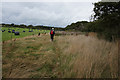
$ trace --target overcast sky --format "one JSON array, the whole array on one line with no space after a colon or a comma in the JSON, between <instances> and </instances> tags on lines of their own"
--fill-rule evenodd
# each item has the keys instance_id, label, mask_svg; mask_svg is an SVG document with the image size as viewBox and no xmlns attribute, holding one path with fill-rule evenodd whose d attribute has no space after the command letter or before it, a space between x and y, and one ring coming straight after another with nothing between
<instances>
[{"instance_id":1,"label":"overcast sky","mask_svg":"<svg viewBox=\"0 0 120 80\"><path fill-rule=\"evenodd\" d=\"M30 25L30 24L35 25L43 25L59 27L65 27L70 24L74 22L81 21L89 21L90 19L91 14L93 14L93 10L94 6L95 5L91 4L95 2L2 2L2 22L7 23L23 24Z\"/></svg>"}]
</instances>

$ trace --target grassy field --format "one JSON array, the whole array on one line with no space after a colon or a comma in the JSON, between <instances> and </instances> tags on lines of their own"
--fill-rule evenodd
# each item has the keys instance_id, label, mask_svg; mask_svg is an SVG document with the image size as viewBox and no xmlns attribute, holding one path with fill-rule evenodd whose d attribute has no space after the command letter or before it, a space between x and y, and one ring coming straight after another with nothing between
<instances>
[{"instance_id":1,"label":"grassy field","mask_svg":"<svg viewBox=\"0 0 120 80\"><path fill-rule=\"evenodd\" d=\"M38 34L39 32L42 33L46 33L44 32L48 33L50 31L46 30L41 30L33 29L33 32L29 32L29 29L25 28L26 29L22 28L16 28L12 27L10 28L6 27L2 27L1 29L6 31L2 32L1 30L2 34L2 41L5 41L17 38L19 38L32 35ZM19 31L20 32L20 36L19 34L18 36L13 33L9 33L7 32L10 31L12 32L12 30ZM11 30L9 30L9 29L10 29ZM32 30L32 29L31 28L31 30ZM23 32L24 31L26 32Z\"/></svg>"},{"instance_id":2,"label":"grassy field","mask_svg":"<svg viewBox=\"0 0 120 80\"><path fill-rule=\"evenodd\" d=\"M58 78L117 78L118 76L118 52L117 43L108 42L103 40L99 40L96 38L88 36L80 35L74 36L76 35L56 36L55 35L55 39L52 43L50 40L50 37L47 33L46 35L42 34L40 37L36 36L32 36L21 38L15 41L9 41L2 44L2 55L3 62L2 69L3 69L2 73L3 77L8 78L39 78L43 77Z\"/></svg>"}]
</instances>

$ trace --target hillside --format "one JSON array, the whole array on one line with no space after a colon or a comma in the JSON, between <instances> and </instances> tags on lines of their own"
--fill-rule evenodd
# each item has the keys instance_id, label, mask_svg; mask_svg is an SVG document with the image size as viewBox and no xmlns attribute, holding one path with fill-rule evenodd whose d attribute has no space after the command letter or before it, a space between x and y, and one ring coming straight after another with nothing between
<instances>
[{"instance_id":1,"label":"hillside","mask_svg":"<svg viewBox=\"0 0 120 80\"><path fill-rule=\"evenodd\" d=\"M75 23L73 23L65 27L66 30L74 30L79 31L83 31L87 23L90 23L86 21L79 21Z\"/></svg>"}]
</instances>

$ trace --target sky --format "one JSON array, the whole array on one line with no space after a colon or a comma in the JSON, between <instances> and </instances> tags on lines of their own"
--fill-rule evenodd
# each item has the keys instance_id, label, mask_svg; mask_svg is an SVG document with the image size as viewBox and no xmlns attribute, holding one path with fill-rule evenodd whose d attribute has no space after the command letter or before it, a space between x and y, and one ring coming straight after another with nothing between
<instances>
[{"instance_id":1,"label":"sky","mask_svg":"<svg viewBox=\"0 0 120 80\"><path fill-rule=\"evenodd\" d=\"M20 2L15 1L17 2L12 1L14 2L2 2L2 23L7 23L11 24L12 23L17 24L34 25L43 25L47 26L62 27L67 27L65 26L72 24L70 23L74 23L78 21L88 21L90 20L90 16L94 13L93 11L94 5L92 3L96 2L95 1L89 2L91 1L87 2L88 1L84 2L80 1L81 2L74 2L76 1L70 2L53 2L55 1L51 2Z\"/></svg>"}]
</instances>

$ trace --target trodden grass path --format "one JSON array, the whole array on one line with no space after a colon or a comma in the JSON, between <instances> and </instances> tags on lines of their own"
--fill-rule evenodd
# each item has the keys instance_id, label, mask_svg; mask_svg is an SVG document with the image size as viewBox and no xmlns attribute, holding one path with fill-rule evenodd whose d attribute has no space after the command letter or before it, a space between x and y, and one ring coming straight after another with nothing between
<instances>
[{"instance_id":1,"label":"trodden grass path","mask_svg":"<svg viewBox=\"0 0 120 80\"><path fill-rule=\"evenodd\" d=\"M110 43L103 40L99 40L95 38L89 37L83 36L85 35L73 36L55 36L55 40L52 42L50 41L50 37L47 33L47 35L41 35L40 37L36 36L32 36L19 39L11 42L11 41L6 42L2 44L2 49L3 69L2 73L3 77L8 78L39 78L43 77L64 78L108 78L114 78L118 77L117 74L118 69L117 62L118 61L117 52L118 51L117 47L115 43Z\"/></svg>"},{"instance_id":2,"label":"trodden grass path","mask_svg":"<svg viewBox=\"0 0 120 80\"><path fill-rule=\"evenodd\" d=\"M62 71L66 68L67 69L71 66L67 67L66 65L68 64L62 65L61 66L62 62L62 58L60 58L65 56L61 56L62 54L61 50L60 49L57 45L56 40L52 42L50 40L49 35L43 35L40 37L35 37L37 36L32 37L28 37L16 40L16 41L13 40L12 44L11 41L7 42L3 44L3 77L12 78L27 78L27 77L31 78L50 77L60 77L64 76L62 75L64 71ZM63 63L65 63L64 61Z\"/></svg>"}]
</instances>

